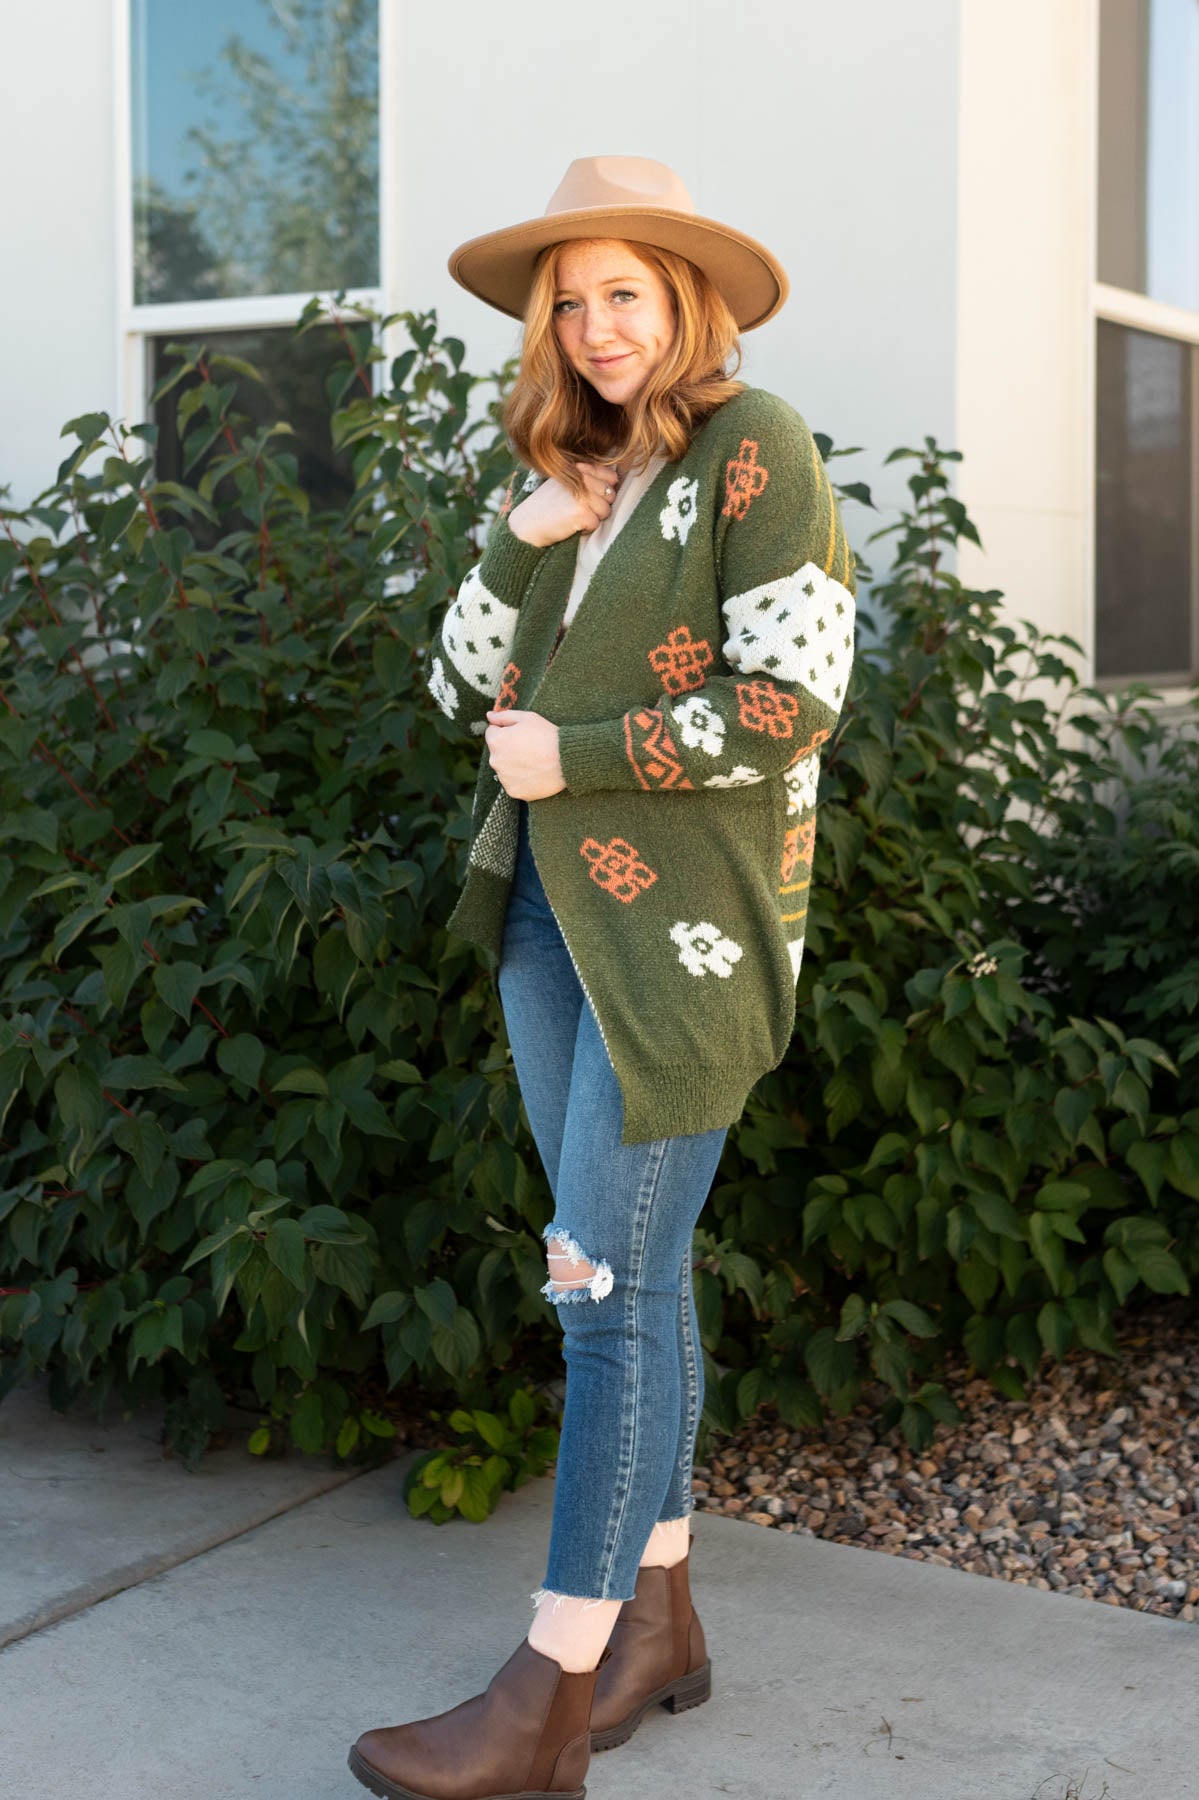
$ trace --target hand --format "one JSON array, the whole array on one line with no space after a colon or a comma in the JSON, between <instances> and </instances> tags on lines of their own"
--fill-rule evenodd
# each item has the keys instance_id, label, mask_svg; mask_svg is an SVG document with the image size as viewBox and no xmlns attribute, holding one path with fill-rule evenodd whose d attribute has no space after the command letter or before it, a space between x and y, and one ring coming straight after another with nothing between
<instances>
[{"instance_id":1,"label":"hand","mask_svg":"<svg viewBox=\"0 0 1199 1800\"><path fill-rule=\"evenodd\" d=\"M490 709L486 715L489 722L484 737L494 771L505 791L514 799L530 801L544 798L563 790L566 786L559 759L557 726L538 713L514 708Z\"/></svg>"},{"instance_id":2,"label":"hand","mask_svg":"<svg viewBox=\"0 0 1199 1800\"><path fill-rule=\"evenodd\" d=\"M609 513L619 485L619 477L612 466L576 459L575 465L582 474L583 488L581 495L576 495L561 481L553 477L544 482L507 515L509 528L524 541L542 548L579 532L591 532ZM611 499L605 493L605 488L611 489Z\"/></svg>"}]
</instances>

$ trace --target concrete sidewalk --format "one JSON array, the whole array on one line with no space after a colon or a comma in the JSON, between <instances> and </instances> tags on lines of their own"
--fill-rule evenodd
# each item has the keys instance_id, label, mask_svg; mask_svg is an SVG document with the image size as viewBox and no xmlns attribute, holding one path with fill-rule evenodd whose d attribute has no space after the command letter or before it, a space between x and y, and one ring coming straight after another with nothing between
<instances>
[{"instance_id":1,"label":"concrete sidewalk","mask_svg":"<svg viewBox=\"0 0 1199 1800\"><path fill-rule=\"evenodd\" d=\"M713 1702L677 1718L657 1710L627 1745L593 1759L587 1785L591 1800L737 1795L772 1800L1176 1800L1199 1795L1192 1764L1199 1691L1199 1632L1187 1625L701 1514L695 1519L694 1578L715 1667ZM409 1518L401 1500L402 1462L308 1499L296 1486L292 1509L13 1643L0 1654L0 1786L7 1800L215 1800L323 1800L365 1794L344 1766L349 1744L362 1729L436 1712L479 1690L524 1634L544 1568L553 1486L541 1480L508 1497L486 1524L437 1527ZM89 1580L97 1581L101 1525L111 1523L122 1568L148 1519L163 1543L183 1544L205 1512L209 1529L237 1530L238 1469L163 1484L147 1458L139 1513L83 1481L74 1516L90 1516ZM61 1513L38 1549L42 1467L36 1430L22 1430L20 1472L30 1509L0 1550L10 1580L13 1542L21 1544L24 1617L38 1604L33 1573L60 1599ZM113 1453L123 1432L134 1459L146 1451L126 1425L102 1428ZM50 1432L45 1467L59 1455Z\"/></svg>"},{"instance_id":2,"label":"concrete sidewalk","mask_svg":"<svg viewBox=\"0 0 1199 1800\"><path fill-rule=\"evenodd\" d=\"M191 1475L177 1458L163 1457L160 1439L161 1407L125 1417L112 1405L102 1424L81 1404L62 1416L48 1406L44 1378L21 1385L0 1404L0 1647L166 1569L351 1478L354 1472L336 1469L329 1458L297 1454L269 1462L246 1454L249 1421L229 1447L209 1453Z\"/></svg>"}]
</instances>

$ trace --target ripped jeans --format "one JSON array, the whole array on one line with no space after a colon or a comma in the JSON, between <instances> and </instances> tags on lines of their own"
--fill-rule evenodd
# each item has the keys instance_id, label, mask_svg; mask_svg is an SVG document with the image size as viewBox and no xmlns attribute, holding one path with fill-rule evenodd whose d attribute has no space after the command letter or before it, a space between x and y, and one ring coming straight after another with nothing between
<instances>
[{"instance_id":1,"label":"ripped jeans","mask_svg":"<svg viewBox=\"0 0 1199 1800\"><path fill-rule=\"evenodd\" d=\"M690 1477L705 1381L691 1278L692 1234L717 1168L728 1128L622 1146L622 1096L594 1017L541 884L528 841L528 803L520 802L519 846L496 978L522 1097L554 1199L554 1216L544 1233L548 1252L559 1252L543 1293L556 1304L563 1329L567 1382L545 1590L586 1599L631 1599L638 1566L655 1522L685 1518L693 1509Z\"/></svg>"}]
</instances>

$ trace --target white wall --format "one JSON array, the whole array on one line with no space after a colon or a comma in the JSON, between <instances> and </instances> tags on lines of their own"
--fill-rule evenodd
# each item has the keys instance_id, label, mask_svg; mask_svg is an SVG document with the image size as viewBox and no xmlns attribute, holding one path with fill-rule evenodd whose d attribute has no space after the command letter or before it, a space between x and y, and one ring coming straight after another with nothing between
<instances>
[{"instance_id":1,"label":"white wall","mask_svg":"<svg viewBox=\"0 0 1199 1800\"><path fill-rule=\"evenodd\" d=\"M457 242L496 225L539 214L574 155L624 152L662 158L682 174L700 211L739 225L774 248L792 278L791 298L775 320L744 338L743 378L783 393L816 428L869 452L836 464L838 479L869 480L879 501L903 496L902 464L881 472L885 453L930 431L949 443L955 423L956 130L957 0L924 0L918 9L883 0L747 0L733 9L714 0L607 0L602 9L535 0L499 12L489 0L427 6L416 0L383 0L395 56L388 94L395 229L388 279L390 307L437 308L440 326L464 338L472 368L493 368L516 348L520 328L455 286L445 264ZM62 421L89 408L122 412L115 258L112 8L108 0L0 0L9 83L0 119L0 165L9 172L0 325L0 481L11 480L18 503L54 476ZM846 520L857 547L882 520L850 506Z\"/></svg>"},{"instance_id":2,"label":"white wall","mask_svg":"<svg viewBox=\"0 0 1199 1800\"><path fill-rule=\"evenodd\" d=\"M1093 516L1094 362L1091 300L1095 255L1097 28L1095 0L969 0L961 19L959 269L957 350L958 446L964 454L958 490L982 536L984 553L964 544L958 570L971 585L1004 590L1009 617L1033 619L1043 631L1069 633L1091 654L1093 642Z\"/></svg>"},{"instance_id":3,"label":"white wall","mask_svg":"<svg viewBox=\"0 0 1199 1800\"><path fill-rule=\"evenodd\" d=\"M23 505L50 481L75 440L58 437L65 421L91 409L117 412L118 378L112 94L111 9L101 0L0 0L0 40L5 78L0 118L0 167L3 171L4 217L0 277L0 486L11 485L10 504Z\"/></svg>"}]
</instances>

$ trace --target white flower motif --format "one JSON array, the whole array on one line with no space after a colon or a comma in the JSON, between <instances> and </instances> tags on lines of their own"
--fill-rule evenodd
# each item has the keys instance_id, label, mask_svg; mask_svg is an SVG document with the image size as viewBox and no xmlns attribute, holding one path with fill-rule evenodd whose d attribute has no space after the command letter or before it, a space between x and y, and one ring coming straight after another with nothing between
<instances>
[{"instance_id":1,"label":"white flower motif","mask_svg":"<svg viewBox=\"0 0 1199 1800\"><path fill-rule=\"evenodd\" d=\"M752 767L745 765L736 765L731 772L725 775L714 775L705 779L703 786L724 788L750 784L766 778Z\"/></svg>"},{"instance_id":2,"label":"white flower motif","mask_svg":"<svg viewBox=\"0 0 1199 1800\"><path fill-rule=\"evenodd\" d=\"M696 516L696 499L699 485L697 479L680 476L669 485L667 500L660 513L661 535L668 541L673 538L681 544L685 544Z\"/></svg>"},{"instance_id":3,"label":"white flower motif","mask_svg":"<svg viewBox=\"0 0 1199 1800\"><path fill-rule=\"evenodd\" d=\"M698 696L692 696L674 707L674 718L678 725L682 742L686 747L701 749L711 756L718 756L722 751L725 733L725 723L711 703Z\"/></svg>"},{"instance_id":4,"label":"white flower motif","mask_svg":"<svg viewBox=\"0 0 1199 1800\"><path fill-rule=\"evenodd\" d=\"M788 796L788 814L801 813L815 806L820 772L819 756L812 752L784 771L783 778Z\"/></svg>"},{"instance_id":5,"label":"white flower motif","mask_svg":"<svg viewBox=\"0 0 1199 1800\"><path fill-rule=\"evenodd\" d=\"M705 920L692 924L680 921L671 926L669 935L679 948L679 959L690 973L699 977L710 971L725 979L731 974L733 966L743 955L742 946L722 934L716 926Z\"/></svg>"},{"instance_id":6,"label":"white flower motif","mask_svg":"<svg viewBox=\"0 0 1199 1800\"><path fill-rule=\"evenodd\" d=\"M457 691L448 678L439 656L434 661L428 684L429 691L441 709L452 719L456 714L458 703Z\"/></svg>"},{"instance_id":7,"label":"white flower motif","mask_svg":"<svg viewBox=\"0 0 1199 1800\"><path fill-rule=\"evenodd\" d=\"M521 489L522 493L529 493L539 485L539 474L535 471L530 471Z\"/></svg>"}]
</instances>

